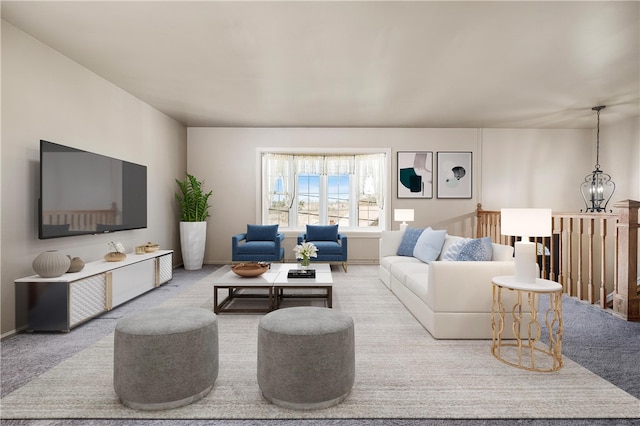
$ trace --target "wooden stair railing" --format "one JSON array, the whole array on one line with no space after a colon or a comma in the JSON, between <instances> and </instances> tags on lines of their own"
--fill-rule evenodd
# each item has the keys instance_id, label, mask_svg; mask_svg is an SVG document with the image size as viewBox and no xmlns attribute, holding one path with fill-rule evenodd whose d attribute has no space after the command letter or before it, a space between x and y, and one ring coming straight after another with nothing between
<instances>
[{"instance_id":1,"label":"wooden stair railing","mask_svg":"<svg viewBox=\"0 0 640 426\"><path fill-rule=\"evenodd\" d=\"M542 277L559 282L563 287L563 291L568 295L593 304L598 303L602 309L613 307L614 314L630 321L640 321L640 303L638 279L638 211L640 207L640 201L626 200L613 205L614 213L552 213L553 227L552 237L534 238L538 248L538 259ZM476 212L476 237L490 237L496 243L513 245L514 237L500 235L500 211L486 211L478 204Z\"/></svg>"}]
</instances>

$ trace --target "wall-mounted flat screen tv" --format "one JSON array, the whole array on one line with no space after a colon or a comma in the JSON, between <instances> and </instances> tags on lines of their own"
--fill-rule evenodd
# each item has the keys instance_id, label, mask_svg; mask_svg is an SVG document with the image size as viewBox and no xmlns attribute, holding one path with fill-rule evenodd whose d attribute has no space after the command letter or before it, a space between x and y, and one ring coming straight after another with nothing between
<instances>
[{"instance_id":1,"label":"wall-mounted flat screen tv","mask_svg":"<svg viewBox=\"0 0 640 426\"><path fill-rule=\"evenodd\" d=\"M145 166L42 140L40 144L40 189L39 212L39 238L43 239L147 228L147 170Z\"/></svg>"}]
</instances>

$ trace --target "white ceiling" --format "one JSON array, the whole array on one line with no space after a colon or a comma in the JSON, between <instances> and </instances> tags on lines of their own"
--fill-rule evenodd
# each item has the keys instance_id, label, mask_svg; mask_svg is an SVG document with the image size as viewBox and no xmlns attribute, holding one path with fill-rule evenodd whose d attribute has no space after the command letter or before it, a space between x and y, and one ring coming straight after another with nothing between
<instances>
[{"instance_id":1,"label":"white ceiling","mask_svg":"<svg viewBox=\"0 0 640 426\"><path fill-rule=\"evenodd\" d=\"M590 108L601 103L609 107L601 113L602 121L638 115L640 86L640 3L636 1L502 2L430 2L347 2L91 1L2 1L2 18L137 97L188 126L485 127L542 128L594 128L596 115Z\"/></svg>"}]
</instances>

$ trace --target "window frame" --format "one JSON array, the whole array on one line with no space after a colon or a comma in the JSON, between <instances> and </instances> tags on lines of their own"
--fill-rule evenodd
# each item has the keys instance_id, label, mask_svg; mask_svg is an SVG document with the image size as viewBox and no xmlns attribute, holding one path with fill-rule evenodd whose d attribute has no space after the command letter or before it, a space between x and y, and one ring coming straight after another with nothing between
<instances>
[{"instance_id":1,"label":"window frame","mask_svg":"<svg viewBox=\"0 0 640 426\"><path fill-rule=\"evenodd\" d=\"M341 227L341 232L352 232L356 233L379 232L385 229L390 222L391 216L390 202L391 198L391 185L392 163L390 148L303 148L259 147L256 150L256 223L267 223L269 215L265 195L269 189L268 179L263 179L262 155L266 153L300 155L351 155L384 154L384 168L382 182L383 203L378 225L374 227ZM295 226L280 227L280 232L301 232L305 227ZM356 179L350 179L350 191L358 188ZM350 208L350 218L358 213ZM327 177L321 174L321 179ZM358 223L357 217L354 222ZM350 205L354 204L350 200Z\"/></svg>"}]
</instances>

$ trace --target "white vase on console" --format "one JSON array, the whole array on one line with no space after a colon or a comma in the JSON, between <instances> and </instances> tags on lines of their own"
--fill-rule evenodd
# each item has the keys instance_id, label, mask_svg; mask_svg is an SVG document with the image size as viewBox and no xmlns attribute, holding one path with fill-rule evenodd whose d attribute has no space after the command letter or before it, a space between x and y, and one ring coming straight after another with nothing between
<instances>
[{"instance_id":1,"label":"white vase on console","mask_svg":"<svg viewBox=\"0 0 640 426\"><path fill-rule=\"evenodd\" d=\"M65 255L55 250L46 251L38 255L34 260L32 264L33 269L37 274L43 278L51 278L58 277L66 273L70 266L71 260Z\"/></svg>"}]
</instances>

